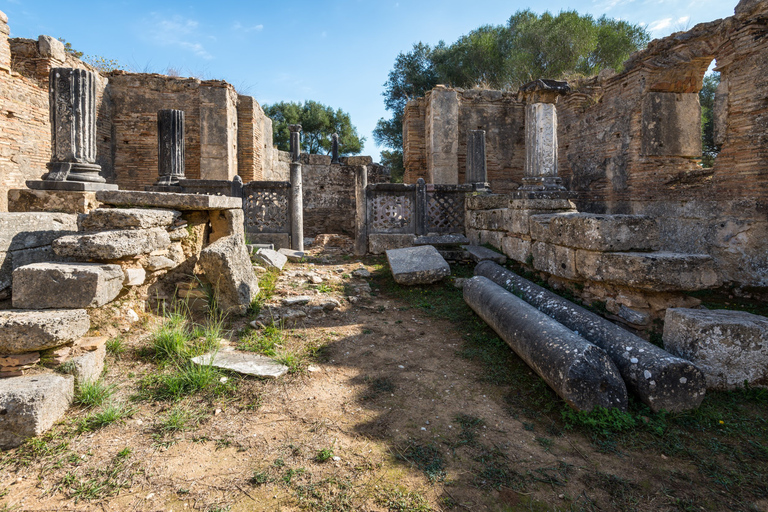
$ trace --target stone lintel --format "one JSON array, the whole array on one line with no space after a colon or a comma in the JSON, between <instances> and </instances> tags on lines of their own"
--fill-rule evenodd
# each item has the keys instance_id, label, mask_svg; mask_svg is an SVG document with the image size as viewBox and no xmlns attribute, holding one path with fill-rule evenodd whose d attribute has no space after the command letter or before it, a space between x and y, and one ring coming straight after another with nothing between
<instances>
[{"instance_id":1,"label":"stone lintel","mask_svg":"<svg viewBox=\"0 0 768 512\"><path fill-rule=\"evenodd\" d=\"M166 208L178 210L217 210L238 209L242 208L242 198L196 194L173 193L138 191L116 191L101 191L96 194L97 199L105 204L116 206L134 206Z\"/></svg>"},{"instance_id":2,"label":"stone lintel","mask_svg":"<svg viewBox=\"0 0 768 512\"><path fill-rule=\"evenodd\" d=\"M570 92L570 87L567 82L548 79L539 79L523 85L519 88L518 99L527 103L555 103L560 95L566 94Z\"/></svg>"}]
</instances>

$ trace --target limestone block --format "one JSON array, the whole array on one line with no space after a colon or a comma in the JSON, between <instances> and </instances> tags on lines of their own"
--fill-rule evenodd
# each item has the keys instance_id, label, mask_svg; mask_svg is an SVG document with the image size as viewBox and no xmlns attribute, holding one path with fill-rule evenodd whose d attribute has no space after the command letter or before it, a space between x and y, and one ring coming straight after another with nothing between
<instances>
[{"instance_id":1,"label":"limestone block","mask_svg":"<svg viewBox=\"0 0 768 512\"><path fill-rule=\"evenodd\" d=\"M162 228L152 228L145 230L127 230L98 232L93 234L64 236L54 241L52 245L56 255L73 257L83 260L111 260L148 253L156 250L167 249L171 243L170 238L166 230Z\"/></svg>"},{"instance_id":2,"label":"limestone block","mask_svg":"<svg viewBox=\"0 0 768 512\"><path fill-rule=\"evenodd\" d=\"M167 227L174 223L181 215L180 211L170 210L127 208L99 208L79 218L80 231L107 231L123 229L146 229L156 227Z\"/></svg>"},{"instance_id":3,"label":"limestone block","mask_svg":"<svg viewBox=\"0 0 768 512\"><path fill-rule=\"evenodd\" d=\"M123 283L126 286L138 286L142 285L145 281L146 277L146 271L142 268L127 268L123 270L124 274L124 278Z\"/></svg>"},{"instance_id":4,"label":"limestone block","mask_svg":"<svg viewBox=\"0 0 768 512\"><path fill-rule=\"evenodd\" d=\"M96 349L74 357L68 360L63 366L64 371L74 376L76 386L86 382L94 382L99 379L103 371L106 354L106 345L102 343Z\"/></svg>"},{"instance_id":5,"label":"limestone block","mask_svg":"<svg viewBox=\"0 0 768 512\"><path fill-rule=\"evenodd\" d=\"M499 264L505 264L507 259L504 255L485 247L473 245L469 245L462 248L468 253L471 260L477 263L487 260L493 261Z\"/></svg>"},{"instance_id":6,"label":"limestone block","mask_svg":"<svg viewBox=\"0 0 768 512\"><path fill-rule=\"evenodd\" d=\"M7 354L15 354L43 350L63 345L83 336L88 330L90 326L90 318L84 309L60 310L10 310L0 311L0 353Z\"/></svg>"},{"instance_id":7,"label":"limestone block","mask_svg":"<svg viewBox=\"0 0 768 512\"><path fill-rule=\"evenodd\" d=\"M459 245L466 245L470 243L469 239L465 236L460 234L446 234L444 235L425 235L416 237L413 245L432 245L436 247L447 247Z\"/></svg>"},{"instance_id":8,"label":"limestone block","mask_svg":"<svg viewBox=\"0 0 768 512\"><path fill-rule=\"evenodd\" d=\"M532 256L532 241L512 236L505 236L502 240L502 249L505 255L514 260L520 262L527 262Z\"/></svg>"},{"instance_id":9,"label":"limestone block","mask_svg":"<svg viewBox=\"0 0 768 512\"><path fill-rule=\"evenodd\" d=\"M21 445L25 439L42 434L63 416L71 404L74 394L74 377L51 374L39 374L41 375L24 376L0 380L0 449L9 449Z\"/></svg>"},{"instance_id":10,"label":"limestone block","mask_svg":"<svg viewBox=\"0 0 768 512\"><path fill-rule=\"evenodd\" d=\"M290 234L284 233L252 233L248 232L246 236L247 243L252 244L272 244L275 249L290 248L291 246Z\"/></svg>"},{"instance_id":11,"label":"limestone block","mask_svg":"<svg viewBox=\"0 0 768 512\"><path fill-rule=\"evenodd\" d=\"M198 262L198 266L204 274L207 281L213 286L219 306L222 310L244 313L258 293L259 289L258 284L243 238L233 235L218 240L201 251Z\"/></svg>"},{"instance_id":12,"label":"limestone block","mask_svg":"<svg viewBox=\"0 0 768 512\"><path fill-rule=\"evenodd\" d=\"M167 257L160 255L152 255L147 258L145 266L146 270L153 272L175 268L178 265L175 261Z\"/></svg>"},{"instance_id":13,"label":"limestone block","mask_svg":"<svg viewBox=\"0 0 768 512\"><path fill-rule=\"evenodd\" d=\"M618 253L605 253L582 250L576 250L576 267L579 275L589 280L612 283L629 287L657 291L691 291L717 287L721 284L712 256L700 254L687 254L667 252L641 253L632 252Z\"/></svg>"},{"instance_id":14,"label":"limestone block","mask_svg":"<svg viewBox=\"0 0 768 512\"><path fill-rule=\"evenodd\" d=\"M90 307L99 307L115 299L122 289L124 277L124 273L119 265L106 265L83 263L48 263L32 264L17 268L13 274L13 307L21 309L83 308Z\"/></svg>"},{"instance_id":15,"label":"limestone block","mask_svg":"<svg viewBox=\"0 0 768 512\"><path fill-rule=\"evenodd\" d=\"M552 275L566 279L574 280L578 278L576 262L576 251L570 248L543 242L536 241L532 245L533 265L535 269L546 272Z\"/></svg>"},{"instance_id":16,"label":"limestone block","mask_svg":"<svg viewBox=\"0 0 768 512\"><path fill-rule=\"evenodd\" d=\"M480 210L505 209L509 207L510 203L510 198L508 195L498 194L488 194L486 195L467 195L465 204L467 210Z\"/></svg>"},{"instance_id":17,"label":"limestone block","mask_svg":"<svg viewBox=\"0 0 768 512\"><path fill-rule=\"evenodd\" d=\"M664 347L670 352L693 362L704 372L708 389L728 390L743 386L746 381L751 385L768 385L768 318L740 311L669 308L666 313L663 335Z\"/></svg>"},{"instance_id":18,"label":"limestone block","mask_svg":"<svg viewBox=\"0 0 768 512\"><path fill-rule=\"evenodd\" d=\"M242 198L235 197L201 194L131 191L123 190L115 191L97 191L96 198L103 203L116 206L135 206L165 208L184 211L191 210L215 210L238 209L242 208Z\"/></svg>"},{"instance_id":19,"label":"limestone block","mask_svg":"<svg viewBox=\"0 0 768 512\"><path fill-rule=\"evenodd\" d=\"M55 213L0 213L0 252L12 251L48 245L55 239L67 234L77 232L77 216L73 214Z\"/></svg>"},{"instance_id":20,"label":"limestone block","mask_svg":"<svg viewBox=\"0 0 768 512\"><path fill-rule=\"evenodd\" d=\"M268 268L274 268L280 270L284 267L288 260L286 256L280 252L268 249L260 249L253 255L254 261L255 261L264 265Z\"/></svg>"},{"instance_id":21,"label":"limestone block","mask_svg":"<svg viewBox=\"0 0 768 512\"><path fill-rule=\"evenodd\" d=\"M477 245L481 245L480 238L481 238L480 234L480 230L475 229L468 227L465 229L465 233L468 239L470 244Z\"/></svg>"},{"instance_id":22,"label":"limestone block","mask_svg":"<svg viewBox=\"0 0 768 512\"><path fill-rule=\"evenodd\" d=\"M565 213L554 215L536 215L530 218L531 237L537 240L586 250L609 252L655 250L659 248L659 230L656 221L652 218L640 215L605 215L582 213Z\"/></svg>"},{"instance_id":23,"label":"limestone block","mask_svg":"<svg viewBox=\"0 0 768 512\"><path fill-rule=\"evenodd\" d=\"M297 263L301 261L305 257L305 253L302 251L297 251L290 249L283 248L278 250L279 253L284 255L289 261Z\"/></svg>"},{"instance_id":24,"label":"limestone block","mask_svg":"<svg viewBox=\"0 0 768 512\"><path fill-rule=\"evenodd\" d=\"M387 250L386 255L394 279L398 284L407 285L427 284L439 281L450 274L450 267L434 246L419 246L400 249Z\"/></svg>"},{"instance_id":25,"label":"limestone block","mask_svg":"<svg viewBox=\"0 0 768 512\"><path fill-rule=\"evenodd\" d=\"M242 209L231 209L233 210L211 211L210 216L211 232L209 238L211 243L223 237L234 235L244 237L244 213Z\"/></svg>"},{"instance_id":26,"label":"limestone block","mask_svg":"<svg viewBox=\"0 0 768 512\"><path fill-rule=\"evenodd\" d=\"M74 214L83 213L88 213L98 207L99 203L96 199L95 192L81 191L46 190L22 189L10 189L8 193L8 212L57 212Z\"/></svg>"},{"instance_id":27,"label":"limestone block","mask_svg":"<svg viewBox=\"0 0 768 512\"><path fill-rule=\"evenodd\" d=\"M558 198L540 198L514 197L509 202L509 208L521 210L540 210L543 214L544 212L565 211L576 211L576 207L574 203L568 199Z\"/></svg>"},{"instance_id":28,"label":"limestone block","mask_svg":"<svg viewBox=\"0 0 768 512\"><path fill-rule=\"evenodd\" d=\"M501 247L502 241L506 234L505 232L500 231L478 230L479 238L477 243L472 242L475 245L481 245L488 244L498 249L502 248Z\"/></svg>"},{"instance_id":29,"label":"limestone block","mask_svg":"<svg viewBox=\"0 0 768 512\"><path fill-rule=\"evenodd\" d=\"M506 209L495 209L491 210L476 210L468 211L466 217L469 226L476 229L498 231L506 231L505 222Z\"/></svg>"},{"instance_id":30,"label":"limestone block","mask_svg":"<svg viewBox=\"0 0 768 512\"><path fill-rule=\"evenodd\" d=\"M369 252L376 255L385 253L388 250L409 247L414 245L416 237L414 234L368 234Z\"/></svg>"},{"instance_id":31,"label":"limestone block","mask_svg":"<svg viewBox=\"0 0 768 512\"><path fill-rule=\"evenodd\" d=\"M46 35L40 35L38 38L38 51L43 57L47 57L62 62L66 61L66 53L64 44L57 39Z\"/></svg>"},{"instance_id":32,"label":"limestone block","mask_svg":"<svg viewBox=\"0 0 768 512\"><path fill-rule=\"evenodd\" d=\"M700 126L700 120L701 112L698 93L647 92L643 99L642 106L642 144L641 151L643 156L665 156L700 157L702 152Z\"/></svg>"}]
</instances>

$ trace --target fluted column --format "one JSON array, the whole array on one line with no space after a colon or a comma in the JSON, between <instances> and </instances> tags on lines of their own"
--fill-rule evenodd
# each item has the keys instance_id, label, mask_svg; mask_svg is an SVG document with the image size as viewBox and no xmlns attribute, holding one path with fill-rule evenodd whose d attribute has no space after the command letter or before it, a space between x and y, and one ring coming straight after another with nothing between
<instances>
[{"instance_id":1,"label":"fluted column","mask_svg":"<svg viewBox=\"0 0 768 512\"><path fill-rule=\"evenodd\" d=\"M174 186L179 184L179 180L185 179L185 168L184 117L184 112L180 110L167 109L157 111L158 139L158 179L155 185L160 186Z\"/></svg>"}]
</instances>

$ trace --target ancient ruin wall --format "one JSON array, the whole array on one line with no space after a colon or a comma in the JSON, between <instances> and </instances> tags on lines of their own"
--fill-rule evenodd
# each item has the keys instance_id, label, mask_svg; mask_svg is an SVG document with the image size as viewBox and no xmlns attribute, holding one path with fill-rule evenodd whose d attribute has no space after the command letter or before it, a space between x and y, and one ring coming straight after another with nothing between
<instances>
[{"instance_id":1,"label":"ancient ruin wall","mask_svg":"<svg viewBox=\"0 0 768 512\"><path fill-rule=\"evenodd\" d=\"M238 162L238 173L245 182L270 180L272 162L276 151L273 147L272 140L272 121L264 112L256 100L250 96L239 95L237 107L238 136L237 140L238 146L237 154Z\"/></svg>"}]
</instances>

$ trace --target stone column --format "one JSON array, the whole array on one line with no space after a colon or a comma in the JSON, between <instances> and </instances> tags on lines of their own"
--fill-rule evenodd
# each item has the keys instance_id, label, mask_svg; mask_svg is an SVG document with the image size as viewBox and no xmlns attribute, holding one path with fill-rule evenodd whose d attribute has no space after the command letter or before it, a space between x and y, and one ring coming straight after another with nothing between
<instances>
[{"instance_id":1,"label":"stone column","mask_svg":"<svg viewBox=\"0 0 768 512\"><path fill-rule=\"evenodd\" d=\"M339 164L339 137L337 133L333 133L332 136L332 159L331 164Z\"/></svg>"},{"instance_id":2,"label":"stone column","mask_svg":"<svg viewBox=\"0 0 768 512\"><path fill-rule=\"evenodd\" d=\"M523 185L518 189L528 191L562 191L567 190L562 185L562 180L558 175L557 163L558 159L557 132L557 116L555 104L559 96L571 91L566 82L541 79L522 86L519 93L519 98L526 103L525 112L526 156L524 171Z\"/></svg>"},{"instance_id":3,"label":"stone column","mask_svg":"<svg viewBox=\"0 0 768 512\"><path fill-rule=\"evenodd\" d=\"M355 189L356 211L355 236L354 254L357 256L362 256L366 254L368 250L367 223L367 197L366 190L368 183L367 174L368 170L368 166L358 166L355 170Z\"/></svg>"},{"instance_id":4,"label":"stone column","mask_svg":"<svg viewBox=\"0 0 768 512\"><path fill-rule=\"evenodd\" d=\"M155 186L174 186L179 185L179 180L185 179L184 145L184 122L185 116L182 110L158 110L157 115L158 137L158 179Z\"/></svg>"},{"instance_id":5,"label":"stone column","mask_svg":"<svg viewBox=\"0 0 768 512\"><path fill-rule=\"evenodd\" d=\"M484 189L488 188L486 151L485 130L470 130L468 137L466 155L466 174L465 179L466 183L475 185L477 189Z\"/></svg>"},{"instance_id":6,"label":"stone column","mask_svg":"<svg viewBox=\"0 0 768 512\"><path fill-rule=\"evenodd\" d=\"M52 68L49 75L49 103L52 138L52 157L48 167L50 171L45 179L53 181L68 181L92 183L105 183L105 179L99 175L101 167L95 163L96 153L96 76L93 72L71 68Z\"/></svg>"},{"instance_id":7,"label":"stone column","mask_svg":"<svg viewBox=\"0 0 768 512\"><path fill-rule=\"evenodd\" d=\"M303 252L303 200L302 177L302 165L300 160L301 150L301 124L289 125L290 135L290 152L291 156L290 171L291 193L291 249Z\"/></svg>"}]
</instances>

